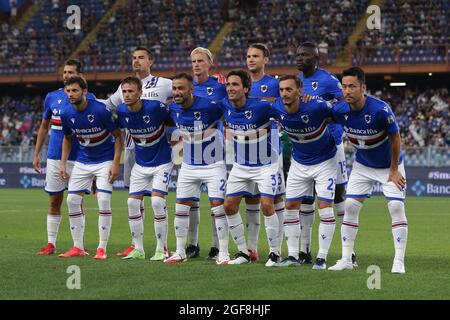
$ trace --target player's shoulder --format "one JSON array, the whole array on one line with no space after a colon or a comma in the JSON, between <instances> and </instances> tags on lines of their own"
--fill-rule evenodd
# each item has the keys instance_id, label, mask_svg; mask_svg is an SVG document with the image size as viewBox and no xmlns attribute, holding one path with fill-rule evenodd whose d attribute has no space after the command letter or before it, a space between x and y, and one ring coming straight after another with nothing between
<instances>
[{"instance_id":1,"label":"player's shoulder","mask_svg":"<svg viewBox=\"0 0 450 320\"><path fill-rule=\"evenodd\" d=\"M48 92L45 98L47 100L59 99L63 99L66 100L67 98L67 96L64 90L64 88L61 88Z\"/></svg>"},{"instance_id":2,"label":"player's shoulder","mask_svg":"<svg viewBox=\"0 0 450 320\"><path fill-rule=\"evenodd\" d=\"M366 106L367 104L370 108L371 112L376 113L382 112L389 113L389 112L391 108L387 102L376 97L369 95L367 95L366 98Z\"/></svg>"},{"instance_id":3,"label":"player's shoulder","mask_svg":"<svg viewBox=\"0 0 450 320\"><path fill-rule=\"evenodd\" d=\"M282 101L281 97L279 97L275 99L271 104L272 109L277 112L284 111L284 105Z\"/></svg>"},{"instance_id":4,"label":"player's shoulder","mask_svg":"<svg viewBox=\"0 0 450 320\"><path fill-rule=\"evenodd\" d=\"M332 73L327 70L321 68L317 68L317 70L315 74L318 77L326 79L331 79L337 81L339 81L337 77Z\"/></svg>"},{"instance_id":5,"label":"player's shoulder","mask_svg":"<svg viewBox=\"0 0 450 320\"><path fill-rule=\"evenodd\" d=\"M129 111L125 103L120 103L117 107L117 113L120 114L128 113Z\"/></svg>"},{"instance_id":6,"label":"player's shoulder","mask_svg":"<svg viewBox=\"0 0 450 320\"><path fill-rule=\"evenodd\" d=\"M159 83L160 81L161 85L168 85L172 86L172 81L171 79L157 76L158 80Z\"/></svg>"},{"instance_id":7,"label":"player's shoulder","mask_svg":"<svg viewBox=\"0 0 450 320\"><path fill-rule=\"evenodd\" d=\"M269 107L271 106L271 102L263 98L257 98L251 97L253 98L248 98L248 105L254 107Z\"/></svg>"},{"instance_id":8,"label":"player's shoulder","mask_svg":"<svg viewBox=\"0 0 450 320\"><path fill-rule=\"evenodd\" d=\"M349 113L351 110L350 106L345 100L341 100L334 104L333 107L333 112L337 115L341 115Z\"/></svg>"},{"instance_id":9,"label":"player's shoulder","mask_svg":"<svg viewBox=\"0 0 450 320\"><path fill-rule=\"evenodd\" d=\"M279 82L278 78L275 77L269 74L265 74L266 81L271 84L276 85L280 84L279 83Z\"/></svg>"}]
</instances>

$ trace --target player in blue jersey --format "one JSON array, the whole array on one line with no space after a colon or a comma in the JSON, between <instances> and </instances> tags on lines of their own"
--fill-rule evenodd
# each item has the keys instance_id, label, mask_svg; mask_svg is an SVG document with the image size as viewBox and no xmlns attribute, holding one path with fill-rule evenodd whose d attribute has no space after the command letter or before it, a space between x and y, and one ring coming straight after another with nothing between
<instances>
[{"instance_id":1,"label":"player in blue jersey","mask_svg":"<svg viewBox=\"0 0 450 320\"><path fill-rule=\"evenodd\" d=\"M196 47L190 54L194 79L193 83L194 89L193 94L196 96L210 99L217 102L226 97L226 87L217 77L209 75L209 71L213 63L213 58L209 49L201 47ZM189 220L188 243L186 250L187 258L193 258L199 256L200 252L200 248L198 242L198 236L200 220L200 210L199 201L195 200L191 207ZM211 211L212 244L208 256L208 260L216 260L219 252L219 243L215 223L214 215ZM223 130L222 123L219 123L218 129Z\"/></svg>"},{"instance_id":2,"label":"player in blue jersey","mask_svg":"<svg viewBox=\"0 0 450 320\"><path fill-rule=\"evenodd\" d=\"M165 127L166 122L169 118L169 113L164 103L154 100L141 100L142 92L142 84L140 79L136 77L127 77L121 81L122 94L124 102L117 107L118 124L120 128L127 129L133 139L135 147L135 163L131 172L128 203L129 224L135 248L126 256L121 259L128 260L140 260L145 259L143 240L144 225L140 208L140 204L145 194L151 194L152 204L154 212L154 228L157 243L155 253L149 260L154 261L161 261L169 255L166 247L167 235L167 213L165 197L168 193L168 186L173 165L171 149L167 139Z\"/></svg>"},{"instance_id":3,"label":"player in blue jersey","mask_svg":"<svg viewBox=\"0 0 450 320\"><path fill-rule=\"evenodd\" d=\"M325 70L318 67L319 55L317 47L314 43L306 42L297 47L296 58L296 65L298 70L302 72L298 76L302 82L302 93L304 97L308 96L314 99L320 98L326 101L336 102L342 98L342 89L339 80L332 74ZM336 179L336 186L334 202L338 219L341 223L344 212L345 189L347 182L347 176L344 149L342 141L342 137L343 133L341 125L334 123L329 123L329 129L335 140L337 149L337 158L339 169ZM314 199L303 201L300 212L301 230L301 249L300 258L303 263L312 263L310 248L312 228L314 221ZM353 260L356 266L356 256L353 256Z\"/></svg>"},{"instance_id":4,"label":"player in blue jersey","mask_svg":"<svg viewBox=\"0 0 450 320\"><path fill-rule=\"evenodd\" d=\"M266 45L262 43L254 43L249 46L247 53L246 63L253 83L248 97L257 98L263 98L273 102L279 95L279 83L277 79L265 73L265 66L269 61L270 52ZM251 196L245 197L248 238L248 243L251 260L255 262L258 258L258 253L257 249L260 224L260 216L259 193L256 187L251 192ZM283 196L285 192L285 183L283 171L283 159L281 153L280 158L280 164L278 176L278 188L274 201L275 211L279 220L279 228L280 245L279 252L281 252L282 239L283 235L283 219L285 208ZM273 122L273 128L276 128L276 124Z\"/></svg>"},{"instance_id":5,"label":"player in blue jersey","mask_svg":"<svg viewBox=\"0 0 450 320\"><path fill-rule=\"evenodd\" d=\"M244 228L239 210L239 205L244 195L248 195L254 184L256 184L261 195L260 201L265 220L265 225L270 251L266 266L273 266L279 259L279 221L274 209L274 199L278 185L277 176L279 167L278 160L278 147L279 142L277 130L272 128L270 120L271 107L270 102L255 98L248 98L251 87L251 77L245 70L232 70L227 75L227 90L228 98L224 99L221 104L227 128L227 139L232 139L233 143L235 159L227 183L227 196L225 202L225 210L230 231L239 251L235 258L227 264L239 264L251 262L244 234Z\"/></svg>"},{"instance_id":6,"label":"player in blue jersey","mask_svg":"<svg viewBox=\"0 0 450 320\"><path fill-rule=\"evenodd\" d=\"M319 231L319 251L313 269L318 270L325 270L327 256L335 230L335 220L332 206L334 197L335 181L337 171L336 152L335 142L329 131L327 124L332 115L332 104L320 99L315 99L306 103L301 100L301 81L294 75L287 75L280 78L280 98L273 103L273 113L283 129L287 132L292 142L293 148L292 159L287 181L286 196L286 213L284 223L285 234L289 252L287 258L275 266L300 265L299 259L299 241L300 233L298 212L302 201L313 198L315 188L317 194L320 220Z\"/></svg>"},{"instance_id":7,"label":"player in blue jersey","mask_svg":"<svg viewBox=\"0 0 450 320\"><path fill-rule=\"evenodd\" d=\"M107 259L106 248L109 237L112 219L111 202L112 184L119 176L119 166L122 149L122 138L112 113L103 103L93 100L86 99L87 89L87 82L82 77L74 77L66 81L65 88L70 104L62 110L61 119L64 135L62 146L60 169L61 178L65 180L69 179L67 201L71 232L74 245L68 252L58 255L64 258L87 255L83 246L84 224L82 202L84 193L90 190L93 177L97 177L99 218L98 222L99 238L99 245L94 259ZM67 172L66 165L71 148L73 135L79 140L79 148L73 169L70 178Z\"/></svg>"},{"instance_id":8,"label":"player in blue jersey","mask_svg":"<svg viewBox=\"0 0 450 320\"><path fill-rule=\"evenodd\" d=\"M171 99L171 80L163 77L156 76L151 73L151 69L155 62L155 56L149 49L143 46L137 46L132 53L132 69L136 77L141 78L142 88L142 94L141 99L156 100L165 103ZM129 133L126 133L125 139L123 175L125 187L129 187L131 171L135 162L134 142ZM103 101L110 109L115 111L119 104L123 102L123 97L120 85L116 92L106 100ZM121 252L115 254L118 256L125 257L135 248L133 243ZM141 206L142 218L145 219L144 198L141 202Z\"/></svg>"},{"instance_id":9,"label":"player in blue jersey","mask_svg":"<svg viewBox=\"0 0 450 320\"><path fill-rule=\"evenodd\" d=\"M170 105L170 115L177 128L173 135L180 134L183 141L183 161L178 175L174 226L177 242L176 251L172 256L165 260L166 263L178 263L186 260L186 246L189 223L189 213L194 201L198 199L201 184L206 183L211 209L214 214L219 243L219 252L216 263L223 264L229 262L228 245L228 227L223 204L225 195L226 173L224 158L223 137L217 126L222 116L222 112L217 103L209 99L193 95L193 79L191 75L184 73L179 73L173 79L173 101Z\"/></svg>"},{"instance_id":10,"label":"player in blue jersey","mask_svg":"<svg viewBox=\"0 0 450 320\"><path fill-rule=\"evenodd\" d=\"M386 102L370 96L365 95L366 88L364 71L358 67L353 67L343 71L342 78L343 93L345 101L340 102L335 108L333 117L335 121L343 125L344 130L350 142L356 149L356 158L349 179L345 204L345 213L341 228L342 250L342 257L330 270L338 270L353 269L351 257L358 228L359 214L365 199L371 197L374 182L380 182L392 220L392 230L395 252L391 273L405 273L404 257L407 242L408 226L404 205L406 185L406 178L401 149L401 142L398 124L390 107Z\"/></svg>"},{"instance_id":11,"label":"player in blue jersey","mask_svg":"<svg viewBox=\"0 0 450 320\"><path fill-rule=\"evenodd\" d=\"M47 160L45 190L49 195L50 204L47 217L47 228L48 244L39 251L39 255L48 255L56 253L56 241L61 219L61 206L63 199L64 190L67 189L67 181L61 180L59 172L60 168L61 152L63 136L61 121L60 117L62 108L69 101L63 87L47 94L44 104L43 118L38 133L34 152L33 165L36 172L41 172L41 164L39 154L50 131L47 153ZM70 59L65 63L63 71L63 83L72 77L82 75L82 66L81 62L75 59ZM74 138L72 149L67 162L67 170L70 175L78 149L78 143ZM94 94L88 93L86 98L95 99Z\"/></svg>"}]
</instances>

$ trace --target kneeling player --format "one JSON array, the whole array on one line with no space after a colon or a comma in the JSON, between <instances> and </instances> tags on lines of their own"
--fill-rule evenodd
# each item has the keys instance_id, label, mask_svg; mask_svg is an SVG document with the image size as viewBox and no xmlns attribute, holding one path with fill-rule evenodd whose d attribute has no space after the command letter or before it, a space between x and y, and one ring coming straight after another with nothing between
<instances>
[{"instance_id":1,"label":"kneeling player","mask_svg":"<svg viewBox=\"0 0 450 320\"><path fill-rule=\"evenodd\" d=\"M71 232L74 245L69 251L58 256L63 258L87 255L83 246L84 225L82 201L85 192L90 191L93 177L97 177L99 216L98 225L100 242L94 259L107 259L106 248L109 237L112 219L111 204L112 183L119 177L119 166L122 147L122 139L111 112L104 104L93 100L86 100L87 86L86 81L80 77L74 77L67 81L65 87L71 106L64 108L61 117L64 134L61 161L61 176L65 181L69 178L66 169L66 164L71 147L73 134L79 141L80 145L74 167L68 183L68 195L67 200Z\"/></svg>"}]
</instances>

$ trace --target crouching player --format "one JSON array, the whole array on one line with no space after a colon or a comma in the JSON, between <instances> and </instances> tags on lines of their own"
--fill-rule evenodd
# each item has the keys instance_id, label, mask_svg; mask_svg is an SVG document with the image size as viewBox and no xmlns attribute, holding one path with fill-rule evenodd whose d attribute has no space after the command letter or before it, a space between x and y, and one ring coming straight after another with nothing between
<instances>
[{"instance_id":1,"label":"crouching player","mask_svg":"<svg viewBox=\"0 0 450 320\"><path fill-rule=\"evenodd\" d=\"M82 77L73 77L66 82L65 89L71 106L64 108L61 114L61 118L64 135L62 150L60 173L63 180L69 179L67 200L71 232L74 245L69 251L58 256L63 258L88 255L84 249L83 241L84 231L84 224L82 204L83 195L91 189L92 179L97 177L99 217L98 223L99 237L99 245L94 259L107 259L106 249L111 227L112 218L111 205L111 195L113 187L112 183L119 177L119 166L122 149L122 142L121 135L111 112L105 105L98 101L86 99L87 89L87 82ZM78 139L80 146L70 178L67 173L66 166L72 143L72 134Z\"/></svg>"}]
</instances>

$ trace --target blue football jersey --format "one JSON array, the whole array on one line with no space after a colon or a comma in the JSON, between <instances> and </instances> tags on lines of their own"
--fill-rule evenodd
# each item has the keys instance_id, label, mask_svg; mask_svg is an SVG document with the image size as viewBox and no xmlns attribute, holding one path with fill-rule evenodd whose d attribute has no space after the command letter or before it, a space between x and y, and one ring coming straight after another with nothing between
<instances>
[{"instance_id":1,"label":"blue football jersey","mask_svg":"<svg viewBox=\"0 0 450 320\"><path fill-rule=\"evenodd\" d=\"M61 112L64 105L71 107L67 96L63 88L50 92L45 96L44 104L43 119L50 120L50 134L47 152L47 159L60 160L62 151L62 143L64 135L61 122ZM78 150L78 140L74 138L73 141L71 151L69 155L68 160L74 161L76 158ZM97 98L92 93L88 92L86 98L95 100Z\"/></svg>"},{"instance_id":2,"label":"blue football jersey","mask_svg":"<svg viewBox=\"0 0 450 320\"><path fill-rule=\"evenodd\" d=\"M172 134L180 134L183 139L183 162L190 165L208 165L224 160L224 154L223 137L221 132L216 128L222 116L222 112L218 104L210 99L194 96L194 102L190 107L185 109L182 106L172 102L169 109L170 115L178 130Z\"/></svg>"},{"instance_id":3,"label":"blue football jersey","mask_svg":"<svg viewBox=\"0 0 450 320\"><path fill-rule=\"evenodd\" d=\"M302 93L310 95L316 98L320 98L326 101L329 101L335 99L339 100L343 95L342 91L342 87L339 81L336 76L321 68L317 68L315 72L309 77L304 77L303 73L300 73L298 76L302 82ZM328 126L332 135L336 142L336 146L343 142L342 141L343 129L339 124L334 123L330 123Z\"/></svg>"},{"instance_id":4,"label":"blue football jersey","mask_svg":"<svg viewBox=\"0 0 450 320\"><path fill-rule=\"evenodd\" d=\"M349 104L344 101L339 102L333 109L333 116L334 120L342 125L345 133L349 141L356 149L356 161L366 166L374 168L390 168L392 152L391 147L392 143L388 136L389 134L393 134L400 131L395 117L390 107L386 102L370 96L366 96L366 100L362 109L358 111L352 111ZM403 159L401 155L400 162Z\"/></svg>"},{"instance_id":5,"label":"blue football jersey","mask_svg":"<svg viewBox=\"0 0 450 320\"><path fill-rule=\"evenodd\" d=\"M240 108L235 108L229 100L226 98L220 102L227 128L227 135L230 134L233 140L235 159L236 163L247 166L260 166L274 163L278 161L279 143L278 130L273 128L270 122L272 105L267 101L256 98L247 98L245 105Z\"/></svg>"},{"instance_id":6,"label":"blue football jersey","mask_svg":"<svg viewBox=\"0 0 450 320\"><path fill-rule=\"evenodd\" d=\"M227 96L226 87L225 85L218 82L217 78L209 76L208 80L204 82L200 83L195 81L193 82L194 88L193 94L196 96L210 99L217 102L221 100Z\"/></svg>"},{"instance_id":7,"label":"blue football jersey","mask_svg":"<svg viewBox=\"0 0 450 320\"><path fill-rule=\"evenodd\" d=\"M332 105L320 99L312 100L307 103L300 102L299 109L295 114L289 114L286 110L280 97L273 104L273 112L275 117L291 139L293 146L293 159L299 163L306 165L314 165L325 161L333 157L336 153L336 147L335 142L327 127L326 118L332 117Z\"/></svg>"},{"instance_id":8,"label":"blue football jersey","mask_svg":"<svg viewBox=\"0 0 450 320\"><path fill-rule=\"evenodd\" d=\"M135 144L135 162L141 166L148 167L154 167L171 162L171 148L166 136L165 123L170 116L165 104L155 100L142 100L142 108L137 112L131 112L125 104L120 104L117 109L117 120L120 128L128 129Z\"/></svg>"},{"instance_id":9,"label":"blue football jersey","mask_svg":"<svg viewBox=\"0 0 450 320\"><path fill-rule=\"evenodd\" d=\"M279 89L279 81L275 78L267 74L265 74L263 78L258 81L252 82L252 86L248 97L257 98L276 98L280 96Z\"/></svg>"},{"instance_id":10,"label":"blue football jersey","mask_svg":"<svg viewBox=\"0 0 450 320\"><path fill-rule=\"evenodd\" d=\"M95 164L113 160L114 156L114 138L111 133L117 129L117 124L113 117L112 113L103 103L93 100L88 100L88 104L84 110L80 112L75 109L70 103L62 109L61 117L64 135L73 134L78 139L79 145L79 150L77 156L76 161L85 164Z\"/></svg>"}]
</instances>

